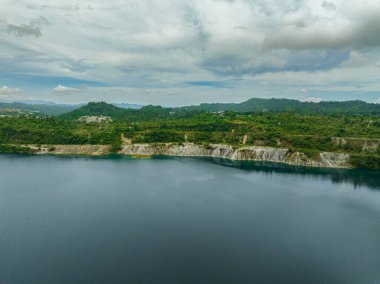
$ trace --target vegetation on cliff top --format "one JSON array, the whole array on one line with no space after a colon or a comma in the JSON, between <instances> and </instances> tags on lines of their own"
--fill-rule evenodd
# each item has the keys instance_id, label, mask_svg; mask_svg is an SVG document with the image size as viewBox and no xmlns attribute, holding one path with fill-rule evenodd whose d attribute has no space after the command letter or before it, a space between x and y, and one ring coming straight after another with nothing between
<instances>
[{"instance_id":1,"label":"vegetation on cliff top","mask_svg":"<svg viewBox=\"0 0 380 284\"><path fill-rule=\"evenodd\" d=\"M121 109L115 106L103 102L90 104L58 117L35 117L31 116L9 117L0 117L0 145L52 144L109 144L115 152L119 149L122 143L122 137L131 139L133 143L159 143L174 142L178 143L189 142L206 144L215 143L229 144L237 147L254 145L259 146L283 147L295 151L300 151L315 159L320 151L343 152L352 154L352 164L359 167L380 168L380 115L351 115L343 113L320 114L316 113L282 112L257 112L251 113L194 111L182 109L175 111L171 109L155 106L147 106L140 109ZM82 116L99 116L97 115L110 116L114 121L110 123L88 123L77 121Z\"/></svg>"}]
</instances>

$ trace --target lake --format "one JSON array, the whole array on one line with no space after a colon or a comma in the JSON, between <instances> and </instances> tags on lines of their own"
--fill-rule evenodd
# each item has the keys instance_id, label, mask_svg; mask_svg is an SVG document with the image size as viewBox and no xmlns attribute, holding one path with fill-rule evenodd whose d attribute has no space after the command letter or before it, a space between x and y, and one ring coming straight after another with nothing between
<instances>
[{"instance_id":1,"label":"lake","mask_svg":"<svg viewBox=\"0 0 380 284\"><path fill-rule=\"evenodd\" d=\"M380 173L367 171L293 168L287 166L206 159L174 158L168 159L132 159L116 157L100 158L0 155L0 284L87 283L222 283L380 283Z\"/></svg>"}]
</instances>

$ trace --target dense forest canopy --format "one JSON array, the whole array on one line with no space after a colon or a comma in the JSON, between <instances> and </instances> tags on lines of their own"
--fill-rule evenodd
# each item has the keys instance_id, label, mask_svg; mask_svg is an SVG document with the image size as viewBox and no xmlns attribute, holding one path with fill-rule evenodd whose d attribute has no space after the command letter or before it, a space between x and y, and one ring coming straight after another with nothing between
<instances>
[{"instance_id":1,"label":"dense forest canopy","mask_svg":"<svg viewBox=\"0 0 380 284\"><path fill-rule=\"evenodd\" d=\"M359 100L349 101L323 101L318 103L306 102L302 102L297 100L285 99L267 99L253 98L244 102L236 104L202 104L198 106L186 107L184 109L189 109L211 111L223 111L246 112L258 112L262 111L277 112L289 111L303 113L313 113L330 114L334 113L355 114L380 114L380 104L373 104L364 102Z\"/></svg>"},{"instance_id":2,"label":"dense forest canopy","mask_svg":"<svg viewBox=\"0 0 380 284\"><path fill-rule=\"evenodd\" d=\"M313 103L287 99L262 99L254 98L238 104L203 104L196 106L190 106L171 108L151 105L143 107L140 109L123 109L104 102L92 103L75 110L69 113L63 114L62 117L68 119L76 119L84 115L106 115L119 120L143 120L147 119L154 120L173 117L173 116L186 117L195 112L226 112L247 113L270 112L290 112L302 114L324 114L371 115L380 115L380 104L372 104L361 101L327 102Z\"/></svg>"}]
</instances>

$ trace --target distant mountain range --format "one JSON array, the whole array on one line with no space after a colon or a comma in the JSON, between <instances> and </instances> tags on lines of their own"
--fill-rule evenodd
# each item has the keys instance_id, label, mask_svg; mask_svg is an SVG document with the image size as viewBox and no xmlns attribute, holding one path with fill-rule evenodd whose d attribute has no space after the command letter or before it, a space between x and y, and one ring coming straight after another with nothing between
<instances>
[{"instance_id":1,"label":"distant mountain range","mask_svg":"<svg viewBox=\"0 0 380 284\"><path fill-rule=\"evenodd\" d=\"M32 113L35 115L50 115L55 116L72 111L82 106L80 105L63 105L47 103L40 104L36 103L14 102L0 102L0 111L4 112L4 110L11 109L15 111L26 113Z\"/></svg>"},{"instance_id":2,"label":"distant mountain range","mask_svg":"<svg viewBox=\"0 0 380 284\"><path fill-rule=\"evenodd\" d=\"M21 103L33 105L71 105L69 104L61 104L50 101L40 100L0 100L0 103Z\"/></svg>"},{"instance_id":3,"label":"distant mountain range","mask_svg":"<svg viewBox=\"0 0 380 284\"><path fill-rule=\"evenodd\" d=\"M239 103L206 103L198 105L172 108L155 106L144 106L136 104L128 104L122 103L110 104L103 102L94 102L87 104L70 105L66 104L56 104L52 102L38 101L0 102L0 110L7 110L11 109L16 111L19 110L36 114L42 114L56 116L60 115L65 118L78 118L85 115L104 115L119 119L139 119L139 117L163 118L174 115L184 115L195 112L220 112L231 111L240 113L269 112L292 112L307 113L330 114L369 115L380 115L380 104L367 103L359 100L349 101L329 101L317 103L303 102L297 100L285 99L264 99L255 98Z\"/></svg>"}]
</instances>

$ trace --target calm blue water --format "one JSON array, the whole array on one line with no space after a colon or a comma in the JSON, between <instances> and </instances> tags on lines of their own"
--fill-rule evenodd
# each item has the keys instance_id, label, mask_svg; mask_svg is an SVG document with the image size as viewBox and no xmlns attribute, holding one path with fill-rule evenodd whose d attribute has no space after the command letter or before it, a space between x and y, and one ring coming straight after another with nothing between
<instances>
[{"instance_id":1,"label":"calm blue water","mask_svg":"<svg viewBox=\"0 0 380 284\"><path fill-rule=\"evenodd\" d=\"M139 160L115 158L101 159L24 156L4 156L0 157L0 284L87 283L219 283L380 283L380 173L360 171L305 170L300 168L272 167L247 163L236 163L190 159L165 159Z\"/></svg>"}]
</instances>

